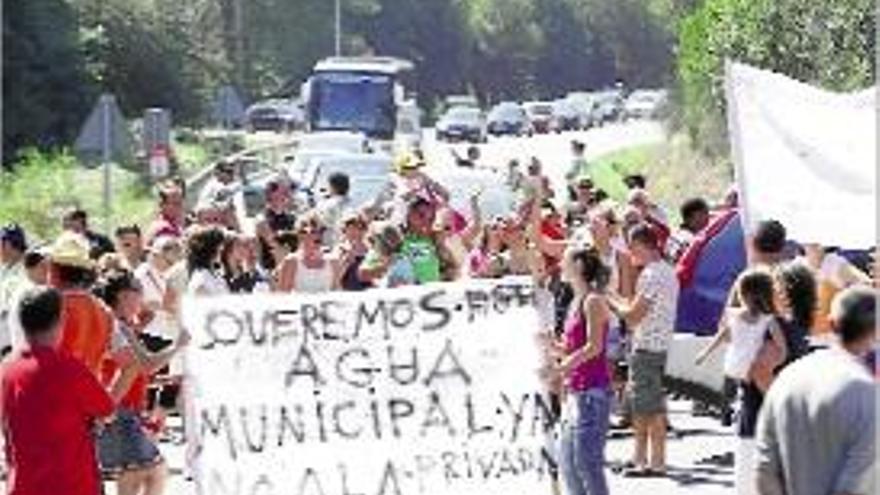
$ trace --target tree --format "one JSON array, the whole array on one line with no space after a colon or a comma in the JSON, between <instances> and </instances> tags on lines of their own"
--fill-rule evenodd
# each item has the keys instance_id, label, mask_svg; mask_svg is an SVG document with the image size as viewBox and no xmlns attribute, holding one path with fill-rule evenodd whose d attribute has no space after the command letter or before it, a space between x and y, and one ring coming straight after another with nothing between
<instances>
[{"instance_id":1,"label":"tree","mask_svg":"<svg viewBox=\"0 0 880 495\"><path fill-rule=\"evenodd\" d=\"M3 97L3 143L4 163L10 163L21 148L34 145L44 148L63 145L74 138L95 94L94 89L86 71L84 58L78 48L78 25L75 13L64 0L44 0L38 1L4 2L3 31Z\"/></svg>"},{"instance_id":2,"label":"tree","mask_svg":"<svg viewBox=\"0 0 880 495\"><path fill-rule=\"evenodd\" d=\"M682 22L679 38L679 53L677 73L682 109L682 122L694 140L710 153L726 152L724 113L723 73L724 60L729 58L778 72L831 90L848 91L871 86L877 74L874 54L876 35L871 0L831 0L819 2L804 2L796 0L709 0Z\"/></svg>"}]
</instances>

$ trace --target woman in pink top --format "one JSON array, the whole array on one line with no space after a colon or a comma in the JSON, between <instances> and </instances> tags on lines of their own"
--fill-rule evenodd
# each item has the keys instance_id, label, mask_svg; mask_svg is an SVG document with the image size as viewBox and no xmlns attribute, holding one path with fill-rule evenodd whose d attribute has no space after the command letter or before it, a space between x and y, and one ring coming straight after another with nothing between
<instances>
[{"instance_id":1,"label":"woman in pink top","mask_svg":"<svg viewBox=\"0 0 880 495\"><path fill-rule=\"evenodd\" d=\"M554 345L557 357L556 376L564 382L566 396L563 414L560 466L570 495L608 495L608 489L604 471L604 451L609 422L611 399L611 382L605 347L610 311L604 294L610 278L610 270L603 262L600 253L593 247L569 249L563 261L563 275L573 289L574 296L566 323L563 340Z\"/></svg>"}]
</instances>

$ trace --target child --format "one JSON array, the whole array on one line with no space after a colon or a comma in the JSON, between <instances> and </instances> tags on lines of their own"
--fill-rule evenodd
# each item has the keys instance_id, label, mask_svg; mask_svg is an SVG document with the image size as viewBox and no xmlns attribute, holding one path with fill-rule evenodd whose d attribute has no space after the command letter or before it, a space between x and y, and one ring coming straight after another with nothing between
<instances>
[{"instance_id":1,"label":"child","mask_svg":"<svg viewBox=\"0 0 880 495\"><path fill-rule=\"evenodd\" d=\"M696 362L699 366L724 341L729 342L724 359L724 373L738 384L737 408L742 415L745 407L749 407L745 400L746 388L754 388L755 379L751 371L768 338L781 356L781 363L786 352L785 340L777 320L776 309L774 303L774 285L772 275L764 269L752 269L742 274L736 283L736 291L743 307L729 307L723 316L719 330L709 345L698 355ZM750 481L750 476L754 469L754 439L740 426L737 432L739 443L735 465L737 494L742 495L755 493L753 485Z\"/></svg>"},{"instance_id":2,"label":"child","mask_svg":"<svg viewBox=\"0 0 880 495\"><path fill-rule=\"evenodd\" d=\"M774 289L772 276L766 270L754 269L742 274L736 283L736 290L743 307L728 308L722 318L719 330L708 346L698 354L696 361L698 365L702 364L722 342L729 342L724 359L724 372L728 377L741 383L749 380L749 371L768 335L780 349L785 349L784 338L776 320L777 316L774 301Z\"/></svg>"}]
</instances>

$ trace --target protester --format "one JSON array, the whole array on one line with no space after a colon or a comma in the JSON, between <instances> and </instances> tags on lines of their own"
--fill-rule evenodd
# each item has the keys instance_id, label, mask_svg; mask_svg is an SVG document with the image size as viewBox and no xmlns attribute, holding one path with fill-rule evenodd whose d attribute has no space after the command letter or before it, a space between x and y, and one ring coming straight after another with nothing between
<instances>
[{"instance_id":1,"label":"protester","mask_svg":"<svg viewBox=\"0 0 880 495\"><path fill-rule=\"evenodd\" d=\"M235 191L235 164L222 159L214 165L212 177L208 181L202 188L198 198L198 203L208 203L220 200L231 198Z\"/></svg>"},{"instance_id":2,"label":"protester","mask_svg":"<svg viewBox=\"0 0 880 495\"><path fill-rule=\"evenodd\" d=\"M712 340L697 356L696 364L701 365L712 352L723 342L729 342L724 359L724 370L727 377L736 381L739 387L739 414L755 412L744 412L746 388L757 386L762 389L766 388L757 383L758 379L753 373L753 368L765 342L769 338L778 350L775 364L772 369L784 362L787 349L784 336L779 328L774 300L774 289L773 278L769 272L759 269L754 269L744 272L739 278L735 288L742 304L741 308L729 308L723 316L718 331ZM754 469L754 441L751 432L738 431L738 443L735 466L735 482L736 490L739 495L755 494L750 477Z\"/></svg>"},{"instance_id":3,"label":"protester","mask_svg":"<svg viewBox=\"0 0 880 495\"><path fill-rule=\"evenodd\" d=\"M340 289L347 291L362 291L373 287L373 284L362 280L359 273L361 267L366 258L369 251L369 247L366 240L369 224L364 216L355 212L349 212L340 220L341 241L337 247L335 258L339 260L340 268L342 272L340 283Z\"/></svg>"},{"instance_id":4,"label":"protester","mask_svg":"<svg viewBox=\"0 0 880 495\"><path fill-rule=\"evenodd\" d=\"M604 453L609 423L611 403L610 377L606 353L606 335L608 330L610 311L604 294L609 280L609 270L594 247L573 250L564 258L563 275L573 288L574 296L565 329L564 341L556 345L561 359L556 371L565 382L566 402L560 453L562 470L568 495L608 495L608 488L604 472L605 457Z\"/></svg>"},{"instance_id":5,"label":"protester","mask_svg":"<svg viewBox=\"0 0 880 495\"><path fill-rule=\"evenodd\" d=\"M89 243L90 247L89 255L91 259L96 260L106 253L111 253L115 251L114 245L109 238L90 229L88 219L88 213L84 210L79 208L75 208L66 213L63 218L63 230L81 235L85 237Z\"/></svg>"},{"instance_id":6,"label":"protester","mask_svg":"<svg viewBox=\"0 0 880 495\"><path fill-rule=\"evenodd\" d=\"M78 359L97 377L109 347L112 328L112 319L105 305L91 294L90 290L95 280L95 263L89 256L90 247L87 240L81 235L70 232L60 234L51 248L50 257L49 284L61 291L63 302L63 310L61 320L61 338L60 349Z\"/></svg>"},{"instance_id":7,"label":"protester","mask_svg":"<svg viewBox=\"0 0 880 495\"><path fill-rule=\"evenodd\" d=\"M292 204L291 188L289 182L281 176L268 182L265 187L265 198L266 206L262 216L256 227L256 231L260 246L260 258L262 267L271 273L286 255L283 251L278 241L278 234L284 231L292 231L296 224L296 216L289 211Z\"/></svg>"},{"instance_id":8,"label":"protester","mask_svg":"<svg viewBox=\"0 0 880 495\"><path fill-rule=\"evenodd\" d=\"M624 177L623 181L627 188L631 190L643 190L647 189L647 181L644 175L640 174L631 174Z\"/></svg>"},{"instance_id":9,"label":"protester","mask_svg":"<svg viewBox=\"0 0 880 495\"><path fill-rule=\"evenodd\" d=\"M34 287L24 292L14 312L27 342L4 362L0 374L0 410L7 455L7 492L13 494L44 494L93 495L102 492L92 431L98 421L113 414L113 401L90 370L79 360L59 349L62 334L61 321L63 298L59 291L46 287Z\"/></svg>"},{"instance_id":10,"label":"protester","mask_svg":"<svg viewBox=\"0 0 880 495\"><path fill-rule=\"evenodd\" d=\"M133 270L143 263L146 257L140 227L135 224L131 224L118 227L115 229L114 236L115 252L122 256L129 270Z\"/></svg>"},{"instance_id":11,"label":"protester","mask_svg":"<svg viewBox=\"0 0 880 495\"><path fill-rule=\"evenodd\" d=\"M167 467L155 443L148 437L142 417L146 404L147 389L150 373L168 364L172 358L188 341L187 334L183 334L172 346L159 353L152 353L142 345L138 335L148 322L143 321L143 296L141 286L130 272L120 271L108 275L102 282L98 290L114 314L115 324L110 353L103 370L104 379L117 406L114 417L98 435L98 450L101 468L104 474L115 477L118 495L162 495L167 476Z\"/></svg>"},{"instance_id":12,"label":"protester","mask_svg":"<svg viewBox=\"0 0 880 495\"><path fill-rule=\"evenodd\" d=\"M27 275L24 263L25 253L27 249L27 243L24 230L18 224L10 224L0 229L0 347L5 355L12 343L12 326L9 321L14 302L17 296L27 285Z\"/></svg>"},{"instance_id":13,"label":"protester","mask_svg":"<svg viewBox=\"0 0 880 495\"><path fill-rule=\"evenodd\" d=\"M748 245L747 253L750 265L762 265L771 268L785 261L786 255L785 250L787 243L787 233L785 227L779 222L775 220L767 220L759 223Z\"/></svg>"},{"instance_id":14,"label":"protester","mask_svg":"<svg viewBox=\"0 0 880 495\"><path fill-rule=\"evenodd\" d=\"M837 293L849 287L857 285L870 286L871 282L870 276L855 266L833 249L828 249L816 243L803 244L804 253L803 261L812 269L817 281L818 298L813 330L817 334L822 334L830 332L830 322L829 318L831 302Z\"/></svg>"},{"instance_id":15,"label":"protester","mask_svg":"<svg viewBox=\"0 0 880 495\"><path fill-rule=\"evenodd\" d=\"M348 175L341 173L333 173L327 178L328 197L316 205L315 211L323 225L328 227L324 232L324 244L328 246L333 246L337 240L338 234L336 227L343 215L348 210L353 208L352 201L349 196L350 182Z\"/></svg>"},{"instance_id":16,"label":"protester","mask_svg":"<svg viewBox=\"0 0 880 495\"><path fill-rule=\"evenodd\" d=\"M589 176L581 175L574 180L572 189L573 197L565 209L565 219L566 225L570 228L574 228L585 224L587 215L595 205L593 190L594 188L593 182Z\"/></svg>"},{"instance_id":17,"label":"protester","mask_svg":"<svg viewBox=\"0 0 880 495\"><path fill-rule=\"evenodd\" d=\"M472 278L499 278L507 271L506 261L503 255L503 241L504 219L498 217L491 224L484 226L477 244L470 252L467 259L468 276Z\"/></svg>"},{"instance_id":18,"label":"protester","mask_svg":"<svg viewBox=\"0 0 880 495\"><path fill-rule=\"evenodd\" d=\"M251 254L256 248L256 239L243 234L232 234L227 236L222 255L224 279L232 293L243 293L268 292L270 288L269 280L263 273L257 263L257 257Z\"/></svg>"},{"instance_id":19,"label":"protester","mask_svg":"<svg viewBox=\"0 0 880 495\"><path fill-rule=\"evenodd\" d=\"M325 227L317 215L309 215L298 220L296 228L298 239L298 251L284 259L280 267L278 290L282 292L307 293L318 293L338 289L342 273L340 263L338 259L327 257L324 252L322 243Z\"/></svg>"},{"instance_id":20,"label":"protester","mask_svg":"<svg viewBox=\"0 0 880 495\"><path fill-rule=\"evenodd\" d=\"M571 141L571 152L572 156L571 163L565 175L566 180L570 181L579 176L586 176L588 177L591 171L588 163L585 157L586 146L584 142L576 140Z\"/></svg>"},{"instance_id":21,"label":"protester","mask_svg":"<svg viewBox=\"0 0 880 495\"><path fill-rule=\"evenodd\" d=\"M628 392L636 442L632 460L626 465L628 476L666 476L666 437L667 423L663 381L667 352L675 321L679 288L678 281L673 267L664 260L657 235L651 226L643 223L636 226L629 233L629 249L633 264L641 269L636 286L635 296L629 301L610 295L611 309L632 329Z\"/></svg>"},{"instance_id":22,"label":"protester","mask_svg":"<svg viewBox=\"0 0 880 495\"><path fill-rule=\"evenodd\" d=\"M441 281L443 272L440 249L434 235L433 226L435 222L436 212L435 206L427 200L421 197L415 197L408 203L402 250L402 255L408 258L412 264L414 270L417 284L423 284Z\"/></svg>"},{"instance_id":23,"label":"protester","mask_svg":"<svg viewBox=\"0 0 880 495\"><path fill-rule=\"evenodd\" d=\"M171 180L161 185L158 190L158 199L157 216L150 226L146 239L146 245L151 244L155 238L162 236L166 236L179 238L183 236L184 222L186 214L185 209L183 188Z\"/></svg>"},{"instance_id":24,"label":"protester","mask_svg":"<svg viewBox=\"0 0 880 495\"><path fill-rule=\"evenodd\" d=\"M814 352L790 365L779 375L766 397L758 419L757 432L757 468L753 478L760 495L819 495L836 494L867 495L876 493L876 383L862 360L876 345L876 314L878 291L866 288L849 288L837 295L832 305L832 329L838 340L831 348Z\"/></svg>"},{"instance_id":25,"label":"protester","mask_svg":"<svg viewBox=\"0 0 880 495\"><path fill-rule=\"evenodd\" d=\"M23 260L23 265L30 285L46 285L48 282L48 253L45 246L40 246L28 250L25 254Z\"/></svg>"},{"instance_id":26,"label":"protester","mask_svg":"<svg viewBox=\"0 0 880 495\"><path fill-rule=\"evenodd\" d=\"M358 273L359 277L363 282L372 284L377 287L393 288L417 284L415 269L410 258L403 251L403 233L390 222L379 222L372 225L369 237L370 250L360 267Z\"/></svg>"},{"instance_id":27,"label":"protester","mask_svg":"<svg viewBox=\"0 0 880 495\"><path fill-rule=\"evenodd\" d=\"M396 189L398 195L395 201L397 207L402 209L399 213L401 217L407 216L406 206L416 198L422 198L435 208L449 203L450 193L444 186L431 178L421 170L425 165L425 161L409 153L398 158L395 164L399 179Z\"/></svg>"},{"instance_id":28,"label":"protester","mask_svg":"<svg viewBox=\"0 0 880 495\"><path fill-rule=\"evenodd\" d=\"M696 237L709 223L711 216L709 205L703 198L693 198L684 202L680 208L680 212L682 223L677 231L670 237L666 250L668 257L672 260L678 260L692 243Z\"/></svg>"},{"instance_id":29,"label":"protester","mask_svg":"<svg viewBox=\"0 0 880 495\"><path fill-rule=\"evenodd\" d=\"M438 212L434 229L440 245L449 253L458 272L454 276L455 280L469 275L467 265L469 254L473 249L481 233L483 226L482 211L480 207L480 198L483 190L478 190L470 197L470 215L469 220L463 219L454 209L447 205Z\"/></svg>"},{"instance_id":30,"label":"protester","mask_svg":"<svg viewBox=\"0 0 880 495\"><path fill-rule=\"evenodd\" d=\"M187 269L189 276L186 293L203 296L212 296L230 294L230 289L222 275L221 270L222 265L221 260L222 249L226 239L226 233L217 227L197 227L188 235L187 246Z\"/></svg>"},{"instance_id":31,"label":"protester","mask_svg":"<svg viewBox=\"0 0 880 495\"><path fill-rule=\"evenodd\" d=\"M166 236L155 239L151 247L146 261L136 268L133 273L142 288L143 305L150 311L154 313L154 318L143 332L165 340L172 341L177 337L178 326L175 320L178 309L180 295L169 284L169 272L183 257L183 249L179 240L175 238Z\"/></svg>"}]
</instances>

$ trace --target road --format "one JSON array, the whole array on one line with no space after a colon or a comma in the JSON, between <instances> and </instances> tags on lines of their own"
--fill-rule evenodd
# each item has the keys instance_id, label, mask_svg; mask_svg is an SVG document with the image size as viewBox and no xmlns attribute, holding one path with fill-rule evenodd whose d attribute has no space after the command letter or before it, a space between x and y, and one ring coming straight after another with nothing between
<instances>
[{"instance_id":1,"label":"road","mask_svg":"<svg viewBox=\"0 0 880 495\"><path fill-rule=\"evenodd\" d=\"M657 495L725 495L734 493L732 467L723 465L718 460L719 456L733 452L734 439L730 428L722 428L717 420L692 416L690 402L677 400L670 403L670 421L680 436L671 435L668 447L669 475L667 479L629 479L609 472L610 493L624 495L646 494ZM563 175L570 161L570 140L577 139L587 143L587 158L593 158L620 149L658 141L663 138L662 126L649 122L638 122L629 124L613 125L584 132L545 135L524 139L500 138L481 146L481 166L504 167L512 157L524 162L533 156L541 160L555 187L560 188L564 182ZM168 461L172 474L167 493L174 495L195 495L194 485L184 477L184 446L178 441L169 441L159 444ZM431 168L455 166L448 144L438 143L432 139L432 133L428 130L423 146ZM607 446L608 464L629 458L632 438L626 433L612 435ZM462 154L468 145L454 145ZM262 141L271 142L273 136L263 136ZM108 486L108 494L116 493L112 486ZM172 420L172 425L179 425L179 420Z\"/></svg>"},{"instance_id":2,"label":"road","mask_svg":"<svg viewBox=\"0 0 880 495\"><path fill-rule=\"evenodd\" d=\"M523 172L525 165L531 157L537 157L544 165L544 172L548 175L555 190L562 191L565 185L564 175L571 161L571 140L580 140L586 144L586 158L591 159L622 149L660 141L664 138L664 131L660 123L649 121L637 121L624 124L612 124L586 131L539 135L529 138L490 138L488 143L479 145L481 153L480 165L502 168L513 158L519 159ZM448 144L435 142L432 131L427 130L422 144L430 167L439 166L450 166L454 163ZM460 155L464 155L469 144L457 144L453 146Z\"/></svg>"}]
</instances>

